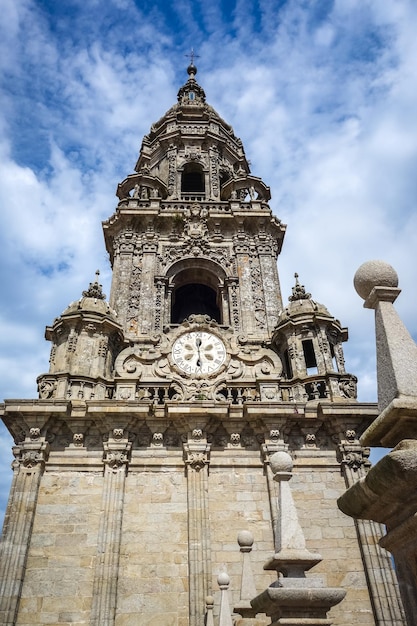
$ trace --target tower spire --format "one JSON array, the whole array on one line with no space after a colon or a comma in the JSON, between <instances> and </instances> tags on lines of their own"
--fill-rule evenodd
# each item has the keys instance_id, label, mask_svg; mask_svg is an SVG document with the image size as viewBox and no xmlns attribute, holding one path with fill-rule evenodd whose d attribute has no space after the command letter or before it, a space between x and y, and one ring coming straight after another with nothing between
<instances>
[{"instance_id":1,"label":"tower spire","mask_svg":"<svg viewBox=\"0 0 417 626\"><path fill-rule=\"evenodd\" d=\"M194 78L197 73L197 68L194 63L195 58L199 58L199 55L196 54L193 48L191 48L191 50L190 54L186 54L185 56L190 59L190 63L187 69L187 73L189 74L190 78L191 79L195 79Z\"/></svg>"}]
</instances>

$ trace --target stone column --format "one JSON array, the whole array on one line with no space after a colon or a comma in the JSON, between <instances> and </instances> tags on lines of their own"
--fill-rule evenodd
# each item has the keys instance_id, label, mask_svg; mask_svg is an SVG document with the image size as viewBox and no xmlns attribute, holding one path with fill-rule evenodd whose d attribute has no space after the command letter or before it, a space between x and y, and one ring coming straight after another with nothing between
<instances>
[{"instance_id":1,"label":"stone column","mask_svg":"<svg viewBox=\"0 0 417 626\"><path fill-rule=\"evenodd\" d=\"M24 577L25 568L30 544L39 489L49 451L49 445L40 434L39 428L30 428L30 435L22 445L12 448L16 459L13 463L14 473L9 502L7 508L0 552L0 623L4 626L15 626L18 608Z\"/></svg>"},{"instance_id":2,"label":"stone column","mask_svg":"<svg viewBox=\"0 0 417 626\"><path fill-rule=\"evenodd\" d=\"M90 622L91 626L113 626L115 622L117 595L117 587L120 551L125 484L129 453L132 445L124 436L123 429L115 428L108 442L104 443L105 456L104 461L104 480L102 502L102 513L99 530L98 544L93 589L93 601Z\"/></svg>"},{"instance_id":3,"label":"stone column","mask_svg":"<svg viewBox=\"0 0 417 626\"><path fill-rule=\"evenodd\" d=\"M210 595L211 563L208 499L208 470L210 447L203 435L201 429L193 429L191 437L184 445L184 455L186 467L188 511L188 546L189 574L189 604L190 626L200 626L204 619L206 597Z\"/></svg>"}]
</instances>

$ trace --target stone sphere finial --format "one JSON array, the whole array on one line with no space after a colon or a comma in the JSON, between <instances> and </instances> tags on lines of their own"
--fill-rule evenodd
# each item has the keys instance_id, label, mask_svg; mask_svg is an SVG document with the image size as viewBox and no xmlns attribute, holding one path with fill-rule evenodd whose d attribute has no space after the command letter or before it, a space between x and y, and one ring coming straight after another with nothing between
<instances>
[{"instance_id":1,"label":"stone sphere finial","mask_svg":"<svg viewBox=\"0 0 417 626\"><path fill-rule=\"evenodd\" d=\"M217 577L217 582L220 587L227 587L230 583L230 578L226 572L220 572Z\"/></svg>"},{"instance_id":2,"label":"stone sphere finial","mask_svg":"<svg viewBox=\"0 0 417 626\"><path fill-rule=\"evenodd\" d=\"M283 451L276 451L270 458L270 466L272 471L274 475L279 472L292 473L293 463L291 456L287 452Z\"/></svg>"},{"instance_id":3,"label":"stone sphere finial","mask_svg":"<svg viewBox=\"0 0 417 626\"><path fill-rule=\"evenodd\" d=\"M366 300L374 287L387 287L394 288L398 287L398 276L394 268L386 262L378 260L372 260L362 264L357 271L354 277L354 285L356 290L360 297Z\"/></svg>"},{"instance_id":4,"label":"stone sphere finial","mask_svg":"<svg viewBox=\"0 0 417 626\"><path fill-rule=\"evenodd\" d=\"M194 65L193 61L187 68L187 72L192 79L197 73L197 67Z\"/></svg>"},{"instance_id":5,"label":"stone sphere finial","mask_svg":"<svg viewBox=\"0 0 417 626\"><path fill-rule=\"evenodd\" d=\"M252 533L250 531L246 530L241 530L238 534L237 541L238 543L241 548L248 548L252 546L254 542L254 538Z\"/></svg>"}]
</instances>

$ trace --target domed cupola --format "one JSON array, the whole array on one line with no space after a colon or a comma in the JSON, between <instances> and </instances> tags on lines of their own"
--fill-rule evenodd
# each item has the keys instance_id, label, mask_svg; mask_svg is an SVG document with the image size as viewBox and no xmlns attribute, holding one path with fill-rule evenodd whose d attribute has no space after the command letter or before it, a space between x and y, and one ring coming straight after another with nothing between
<instances>
[{"instance_id":1,"label":"domed cupola","mask_svg":"<svg viewBox=\"0 0 417 626\"><path fill-rule=\"evenodd\" d=\"M310 293L306 292L304 286L299 283L298 274L295 274L296 282L289 300L289 304L280 314L272 338L272 343L282 359L284 376L289 384L289 395L297 401L310 400L344 398L356 398L356 377L346 373L342 344L348 337L347 328L342 328L340 322L331 315L325 306L313 300Z\"/></svg>"},{"instance_id":2,"label":"domed cupola","mask_svg":"<svg viewBox=\"0 0 417 626\"><path fill-rule=\"evenodd\" d=\"M187 81L178 91L177 102L151 128L150 132L144 137L134 173L120 183L116 192L121 202L120 207L141 208L146 204L151 208L160 199L187 201L206 201L258 199L267 202L270 198L270 191L260 178L251 175L249 164L246 158L241 140L236 137L231 126L207 103L204 89L196 82L197 69L193 61L187 69L189 77Z\"/></svg>"},{"instance_id":3,"label":"domed cupola","mask_svg":"<svg viewBox=\"0 0 417 626\"><path fill-rule=\"evenodd\" d=\"M103 399L111 395L111 382L113 363L123 344L123 332L116 318L116 314L110 307L98 281L99 272L97 270L95 282L90 283L89 288L82 293L82 297L68 306L59 318L55 319L53 325L46 328L45 337L53 343L51 351L49 374L38 377L38 386L40 397L44 399L53 398Z\"/></svg>"}]
</instances>

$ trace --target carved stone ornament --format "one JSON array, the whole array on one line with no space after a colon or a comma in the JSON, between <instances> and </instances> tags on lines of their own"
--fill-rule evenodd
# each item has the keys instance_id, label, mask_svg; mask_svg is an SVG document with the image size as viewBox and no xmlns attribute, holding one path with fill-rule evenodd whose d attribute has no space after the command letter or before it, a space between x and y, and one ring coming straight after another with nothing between
<instances>
[{"instance_id":1,"label":"carved stone ornament","mask_svg":"<svg viewBox=\"0 0 417 626\"><path fill-rule=\"evenodd\" d=\"M43 453L39 451L28 450L22 452L20 459L21 464L27 469L33 468L39 464L44 463L45 459Z\"/></svg>"},{"instance_id":2,"label":"carved stone ornament","mask_svg":"<svg viewBox=\"0 0 417 626\"><path fill-rule=\"evenodd\" d=\"M339 388L342 396L351 399L355 399L357 396L357 386L356 381L354 377L349 377L348 379L344 379L340 380L339 384Z\"/></svg>"},{"instance_id":3,"label":"carved stone ornament","mask_svg":"<svg viewBox=\"0 0 417 626\"><path fill-rule=\"evenodd\" d=\"M345 434L347 441L352 442L357 438L356 435L356 431L352 429L348 429Z\"/></svg>"},{"instance_id":4,"label":"carved stone ornament","mask_svg":"<svg viewBox=\"0 0 417 626\"><path fill-rule=\"evenodd\" d=\"M128 455L123 451L112 451L107 453L107 455L104 461L107 466L114 471L118 470L122 467L127 465L128 461Z\"/></svg>"},{"instance_id":5,"label":"carved stone ornament","mask_svg":"<svg viewBox=\"0 0 417 626\"><path fill-rule=\"evenodd\" d=\"M186 464L191 466L197 472L201 470L208 462L208 457L206 452L190 451L187 456L186 460Z\"/></svg>"},{"instance_id":6,"label":"carved stone ornament","mask_svg":"<svg viewBox=\"0 0 417 626\"><path fill-rule=\"evenodd\" d=\"M346 453L343 459L342 463L346 465L351 469L356 472L363 466L369 467L370 463L367 457L370 456L363 453L365 452L355 452L351 451L351 452Z\"/></svg>"},{"instance_id":7,"label":"carved stone ornament","mask_svg":"<svg viewBox=\"0 0 417 626\"><path fill-rule=\"evenodd\" d=\"M131 387L124 387L122 385L119 389L118 394L119 399L123 400L127 400L135 398L134 397L134 389Z\"/></svg>"},{"instance_id":8,"label":"carved stone ornament","mask_svg":"<svg viewBox=\"0 0 417 626\"><path fill-rule=\"evenodd\" d=\"M80 447L83 446L84 440L84 435L81 433L75 433L73 436L73 444Z\"/></svg>"},{"instance_id":9,"label":"carved stone ornament","mask_svg":"<svg viewBox=\"0 0 417 626\"><path fill-rule=\"evenodd\" d=\"M276 443L280 440L280 431L277 429L271 429L270 432L270 438L271 442Z\"/></svg>"},{"instance_id":10,"label":"carved stone ornament","mask_svg":"<svg viewBox=\"0 0 417 626\"><path fill-rule=\"evenodd\" d=\"M339 447L342 457L342 465L344 465L353 471L356 472L363 468L368 468L372 465L369 460L370 453L370 449L362 447L360 443L356 440L356 444L351 438L347 443L342 443ZM348 430L345 435L356 432L353 430Z\"/></svg>"},{"instance_id":11,"label":"carved stone ornament","mask_svg":"<svg viewBox=\"0 0 417 626\"><path fill-rule=\"evenodd\" d=\"M123 436L124 432L122 428L116 428L114 429L113 430L113 437L115 440L119 440L123 438Z\"/></svg>"},{"instance_id":12,"label":"carved stone ornament","mask_svg":"<svg viewBox=\"0 0 417 626\"><path fill-rule=\"evenodd\" d=\"M31 440L35 440L39 438L40 436L40 428L35 427L30 429L29 436Z\"/></svg>"},{"instance_id":13,"label":"carved stone ornament","mask_svg":"<svg viewBox=\"0 0 417 626\"><path fill-rule=\"evenodd\" d=\"M159 432L155 432L157 433L154 433L152 439L152 443L154 446L161 447L163 444L163 433Z\"/></svg>"},{"instance_id":14,"label":"carved stone ornament","mask_svg":"<svg viewBox=\"0 0 417 626\"><path fill-rule=\"evenodd\" d=\"M56 385L55 381L41 379L38 386L39 396L42 399L48 399L52 397L54 393L56 386Z\"/></svg>"},{"instance_id":15,"label":"carved stone ornament","mask_svg":"<svg viewBox=\"0 0 417 626\"><path fill-rule=\"evenodd\" d=\"M230 442L233 447L239 447L241 438L239 433L232 433L230 436Z\"/></svg>"}]
</instances>

